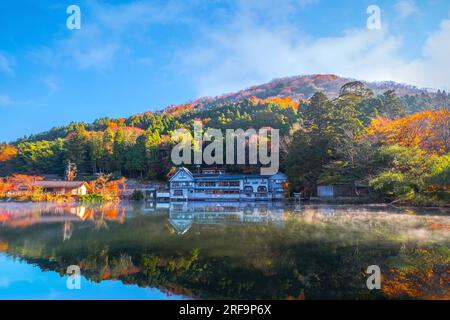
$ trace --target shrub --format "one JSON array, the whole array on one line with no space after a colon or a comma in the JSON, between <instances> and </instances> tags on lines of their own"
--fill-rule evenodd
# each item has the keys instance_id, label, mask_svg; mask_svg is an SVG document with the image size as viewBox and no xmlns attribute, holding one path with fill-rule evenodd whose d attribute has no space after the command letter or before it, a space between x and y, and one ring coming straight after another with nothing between
<instances>
[{"instance_id":1,"label":"shrub","mask_svg":"<svg viewBox=\"0 0 450 320\"><path fill-rule=\"evenodd\" d=\"M102 194L96 193L90 193L92 194L83 195L79 197L80 202L87 203L96 203L103 202L106 200L107 200Z\"/></svg>"},{"instance_id":2,"label":"shrub","mask_svg":"<svg viewBox=\"0 0 450 320\"><path fill-rule=\"evenodd\" d=\"M371 180L369 184L380 196L389 197L397 197L411 192L412 189L408 181L402 173L388 172L383 172L375 178Z\"/></svg>"},{"instance_id":3,"label":"shrub","mask_svg":"<svg viewBox=\"0 0 450 320\"><path fill-rule=\"evenodd\" d=\"M34 188L30 196L30 200L34 202L46 201L47 199L46 195L44 193L42 188Z\"/></svg>"}]
</instances>

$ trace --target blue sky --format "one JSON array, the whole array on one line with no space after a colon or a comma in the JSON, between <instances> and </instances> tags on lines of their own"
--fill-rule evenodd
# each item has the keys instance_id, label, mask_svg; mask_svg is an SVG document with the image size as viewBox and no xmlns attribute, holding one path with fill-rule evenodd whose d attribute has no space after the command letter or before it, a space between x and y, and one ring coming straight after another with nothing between
<instances>
[{"instance_id":1,"label":"blue sky","mask_svg":"<svg viewBox=\"0 0 450 320\"><path fill-rule=\"evenodd\" d=\"M45 0L1 0L0 5L0 141L8 141L75 121L90 122L102 116L123 117L148 110L157 110L171 104L179 104L206 95L213 96L269 81L274 78L311 73L331 73L366 80L391 80L432 88L450 89L450 4L448 0L340 0L190 0L132 1L110 0L61 1ZM81 8L81 30L68 30L66 26L66 8L73 3ZM368 5L376 4L381 8L382 30L368 30L366 26Z\"/></svg>"}]
</instances>

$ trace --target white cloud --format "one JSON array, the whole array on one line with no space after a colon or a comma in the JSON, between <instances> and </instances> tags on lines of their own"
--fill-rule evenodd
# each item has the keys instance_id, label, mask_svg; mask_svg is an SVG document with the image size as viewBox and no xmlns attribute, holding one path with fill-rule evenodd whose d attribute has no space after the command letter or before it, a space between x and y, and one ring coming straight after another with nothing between
<instances>
[{"instance_id":1,"label":"white cloud","mask_svg":"<svg viewBox=\"0 0 450 320\"><path fill-rule=\"evenodd\" d=\"M96 25L82 24L82 29L70 31L69 37L60 39L54 43L53 47L44 47L31 52L31 56L50 66L59 67L62 65L71 66L76 66L80 69L93 69L102 70L110 66L116 57L116 55L120 50L120 45L113 39L105 37L104 39L103 34Z\"/></svg>"},{"instance_id":2,"label":"white cloud","mask_svg":"<svg viewBox=\"0 0 450 320\"><path fill-rule=\"evenodd\" d=\"M193 79L198 95L203 96L222 94L269 81L275 78L302 74L333 73L342 76L371 81L391 80L426 87L450 90L450 21L444 21L439 30L429 35L424 47L421 58L413 60L405 59L401 52L403 41L402 37L393 35L386 24L381 32L362 29L346 30L341 36L314 38L302 35L294 25L284 24L278 27L263 25L249 15L244 19L235 17L226 28L213 30L193 48L186 49L178 53L177 62L180 58L184 65L181 71L184 75Z\"/></svg>"},{"instance_id":3,"label":"white cloud","mask_svg":"<svg viewBox=\"0 0 450 320\"><path fill-rule=\"evenodd\" d=\"M43 82L47 87L52 94L57 92L60 88L58 81L56 77L52 75L48 76L43 79Z\"/></svg>"},{"instance_id":4,"label":"white cloud","mask_svg":"<svg viewBox=\"0 0 450 320\"><path fill-rule=\"evenodd\" d=\"M419 9L416 4L414 0L400 0L395 3L394 8L398 15L403 19L415 14L419 13Z\"/></svg>"},{"instance_id":5,"label":"white cloud","mask_svg":"<svg viewBox=\"0 0 450 320\"><path fill-rule=\"evenodd\" d=\"M413 60L405 59L401 52L403 37L391 33L385 21L383 31L370 31L363 27L343 32L340 36L313 38L301 32L301 21L290 22L294 11L302 10L305 5L315 4L319 0L280 0L275 7L272 0L249 1L245 0L236 0L235 12L226 12L227 22L215 28L203 26L197 18L195 27L199 29L197 42L176 52L173 67L192 80L198 95L214 95L237 90L256 84L264 83L278 77L315 73L333 73L343 76L372 81L392 80L421 86L450 89L450 21L444 20L439 29L429 35L420 58ZM61 38L53 46L40 49L32 54L52 65L75 65L81 69L107 69L120 58L131 56L132 52L127 47L127 42L133 37L138 41L151 41L145 36L154 24L192 23L191 9L202 2L171 0L157 5L142 1L137 1L119 5L111 5L96 1L86 3L89 19L83 13L82 30L71 31L67 38ZM413 0L399 0L394 7L399 15L405 18L419 11ZM140 51L135 62L150 66L153 60ZM52 86L47 84L51 91Z\"/></svg>"},{"instance_id":6,"label":"white cloud","mask_svg":"<svg viewBox=\"0 0 450 320\"><path fill-rule=\"evenodd\" d=\"M388 68L396 65L395 53L401 45L400 40L383 32L375 32L364 29L347 31L342 37L319 38L313 39L300 35L291 28L273 29L248 25L240 28L238 32L223 33L219 31L212 35L207 46L203 44L189 52L183 52L186 64L185 72L194 74L197 87L200 95L213 95L233 91L268 81L274 78L292 75L316 73L334 73L344 76L353 76L370 80L381 80L390 79L391 73Z\"/></svg>"},{"instance_id":7,"label":"white cloud","mask_svg":"<svg viewBox=\"0 0 450 320\"><path fill-rule=\"evenodd\" d=\"M430 34L423 47L422 59L417 59L409 63L405 63L399 68L396 76L406 82L412 83L420 86L438 89L450 90L450 20L445 20L441 22L439 29Z\"/></svg>"}]
</instances>

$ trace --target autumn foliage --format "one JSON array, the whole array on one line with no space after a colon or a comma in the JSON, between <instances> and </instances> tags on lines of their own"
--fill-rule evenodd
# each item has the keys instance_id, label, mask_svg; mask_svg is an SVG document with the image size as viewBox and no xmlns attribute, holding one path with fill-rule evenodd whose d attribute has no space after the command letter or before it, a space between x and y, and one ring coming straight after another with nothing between
<instances>
[{"instance_id":1,"label":"autumn foliage","mask_svg":"<svg viewBox=\"0 0 450 320\"><path fill-rule=\"evenodd\" d=\"M1 145L0 146L0 162L8 161L9 160L15 156L18 152L17 148L11 145L5 144Z\"/></svg>"},{"instance_id":2,"label":"autumn foliage","mask_svg":"<svg viewBox=\"0 0 450 320\"><path fill-rule=\"evenodd\" d=\"M0 197L4 196L9 192L13 190L13 185L5 179L0 178Z\"/></svg>"},{"instance_id":3,"label":"autumn foliage","mask_svg":"<svg viewBox=\"0 0 450 320\"><path fill-rule=\"evenodd\" d=\"M28 189L32 189L36 181L42 181L43 179L42 177L38 176L30 175L18 174L14 174L6 179L6 181L12 185L14 190L17 190L22 186Z\"/></svg>"},{"instance_id":4,"label":"autumn foliage","mask_svg":"<svg viewBox=\"0 0 450 320\"><path fill-rule=\"evenodd\" d=\"M278 106L282 108L291 108L295 110L297 110L300 104L298 101L293 100L290 96L284 97L272 97L264 99L260 99L254 96L250 98L250 101L256 104L273 104Z\"/></svg>"},{"instance_id":5,"label":"autumn foliage","mask_svg":"<svg viewBox=\"0 0 450 320\"><path fill-rule=\"evenodd\" d=\"M0 197L4 197L10 192L19 193L17 192L27 193L31 193L34 188L34 182L43 180L43 178L39 176L27 175L19 174L15 174L7 178L0 178Z\"/></svg>"},{"instance_id":6,"label":"autumn foliage","mask_svg":"<svg viewBox=\"0 0 450 320\"><path fill-rule=\"evenodd\" d=\"M100 195L103 200L115 200L119 198L121 194L126 191L126 179L122 178L118 180L111 180L111 174L97 174L97 179L88 183L88 189L90 193Z\"/></svg>"},{"instance_id":7,"label":"autumn foliage","mask_svg":"<svg viewBox=\"0 0 450 320\"><path fill-rule=\"evenodd\" d=\"M406 147L417 147L429 154L442 155L450 152L450 110L444 110L434 111L429 110L414 114L408 117L392 120L380 117L373 119L368 129L368 133L369 137L376 141L386 144L395 144Z\"/></svg>"},{"instance_id":8,"label":"autumn foliage","mask_svg":"<svg viewBox=\"0 0 450 320\"><path fill-rule=\"evenodd\" d=\"M169 114L173 116L177 116L180 115L185 112L190 111L194 109L194 104L182 104L184 105L171 106L167 107L164 111L164 112Z\"/></svg>"},{"instance_id":9,"label":"autumn foliage","mask_svg":"<svg viewBox=\"0 0 450 320\"><path fill-rule=\"evenodd\" d=\"M391 299L414 299L437 300L446 300L450 299L450 293L448 289L448 284L450 280L450 272L448 269L448 258L445 251L441 251L435 248L416 248L415 250L404 255L405 259L404 263L410 267L406 268L391 268L387 270L383 282L383 291L386 296Z\"/></svg>"}]
</instances>

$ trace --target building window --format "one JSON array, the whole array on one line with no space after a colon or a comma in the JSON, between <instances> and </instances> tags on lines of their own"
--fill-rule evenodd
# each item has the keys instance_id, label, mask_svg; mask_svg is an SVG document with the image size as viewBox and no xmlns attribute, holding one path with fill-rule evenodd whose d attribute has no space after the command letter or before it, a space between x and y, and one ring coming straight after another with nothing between
<instances>
[{"instance_id":1,"label":"building window","mask_svg":"<svg viewBox=\"0 0 450 320\"><path fill-rule=\"evenodd\" d=\"M267 188L264 186L259 186L257 190L258 190L258 193L267 193Z\"/></svg>"},{"instance_id":2,"label":"building window","mask_svg":"<svg viewBox=\"0 0 450 320\"><path fill-rule=\"evenodd\" d=\"M181 190L174 190L174 196L183 196L183 191Z\"/></svg>"},{"instance_id":3,"label":"building window","mask_svg":"<svg viewBox=\"0 0 450 320\"><path fill-rule=\"evenodd\" d=\"M173 182L172 184L171 182L171 187L177 187L192 186L192 183L188 182Z\"/></svg>"},{"instance_id":4,"label":"building window","mask_svg":"<svg viewBox=\"0 0 450 320\"><path fill-rule=\"evenodd\" d=\"M216 186L216 182L208 182L204 181L200 181L196 184L200 187L214 187Z\"/></svg>"},{"instance_id":5,"label":"building window","mask_svg":"<svg viewBox=\"0 0 450 320\"><path fill-rule=\"evenodd\" d=\"M247 187L244 187L244 193L248 195L249 194L253 193L253 187L249 186L245 186Z\"/></svg>"},{"instance_id":6,"label":"building window","mask_svg":"<svg viewBox=\"0 0 450 320\"><path fill-rule=\"evenodd\" d=\"M220 181L219 184L220 187L238 187L240 186L240 182L238 181Z\"/></svg>"}]
</instances>

